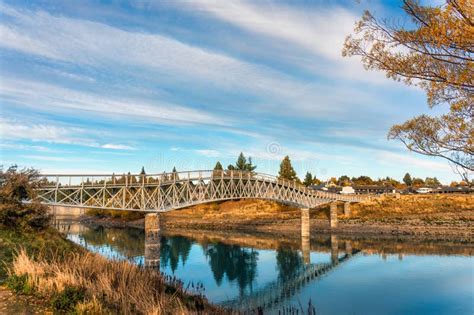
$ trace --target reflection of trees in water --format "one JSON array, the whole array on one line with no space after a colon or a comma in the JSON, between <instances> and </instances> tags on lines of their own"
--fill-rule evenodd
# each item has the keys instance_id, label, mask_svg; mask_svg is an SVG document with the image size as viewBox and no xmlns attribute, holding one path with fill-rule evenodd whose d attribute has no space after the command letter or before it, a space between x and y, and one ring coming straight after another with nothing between
<instances>
[{"instance_id":1,"label":"reflection of trees in water","mask_svg":"<svg viewBox=\"0 0 474 315\"><path fill-rule=\"evenodd\" d=\"M239 285L241 292L248 286L251 288L257 274L256 270L258 257L258 253L252 249L246 249L236 245L229 245L218 243L203 247L205 254L209 259L209 263L216 282L220 287L220 285L225 274L230 282L236 280Z\"/></svg>"},{"instance_id":2,"label":"reflection of trees in water","mask_svg":"<svg viewBox=\"0 0 474 315\"><path fill-rule=\"evenodd\" d=\"M160 259L162 268L165 268L169 265L173 273L174 273L177 268L180 257L181 259L183 267L184 266L189 255L190 250L192 246L193 242L189 239L185 237L179 236L168 237L162 236L161 238Z\"/></svg>"},{"instance_id":3,"label":"reflection of trees in water","mask_svg":"<svg viewBox=\"0 0 474 315\"><path fill-rule=\"evenodd\" d=\"M94 229L87 230L81 234L84 240L88 245L99 246L109 245L120 254L129 258L143 255L144 251L144 240L145 238L143 230L130 228L128 229L121 229L105 228L100 226Z\"/></svg>"},{"instance_id":4,"label":"reflection of trees in water","mask_svg":"<svg viewBox=\"0 0 474 315\"><path fill-rule=\"evenodd\" d=\"M303 262L302 258L299 254L298 251L287 248L281 247L277 249L276 261L277 259L277 266L279 273L279 279L284 280L294 277L303 266Z\"/></svg>"}]
</instances>

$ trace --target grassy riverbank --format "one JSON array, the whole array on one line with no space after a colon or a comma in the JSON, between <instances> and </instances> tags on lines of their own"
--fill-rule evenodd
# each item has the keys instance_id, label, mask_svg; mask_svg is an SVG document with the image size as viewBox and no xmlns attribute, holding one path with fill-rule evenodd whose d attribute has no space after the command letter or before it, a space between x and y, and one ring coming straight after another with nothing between
<instances>
[{"instance_id":1,"label":"grassy riverbank","mask_svg":"<svg viewBox=\"0 0 474 315\"><path fill-rule=\"evenodd\" d=\"M37 308L59 312L69 312L83 314L109 314L113 313L130 314L186 314L206 310L218 311L201 296L186 291L180 282L163 276L157 271L140 267L125 261L111 261L97 254L93 254L66 240L54 230L49 230L38 233L25 233L1 228L0 237L1 248L0 257L3 264L1 271L2 284L17 294L30 296L30 311Z\"/></svg>"},{"instance_id":2,"label":"grassy riverbank","mask_svg":"<svg viewBox=\"0 0 474 315\"><path fill-rule=\"evenodd\" d=\"M199 312L214 313L224 313L224 311L208 303L200 292L188 292L180 281L165 276L155 270L135 265L126 261L109 260L97 254L93 254L67 240L57 231L49 226L50 217L45 207L36 203L24 204L22 200L33 199L35 171L18 172L14 169L9 169L6 173L1 172L0 210L0 313L10 314L52 311L56 313L93 314L187 314ZM12 299L12 291L19 299Z\"/></svg>"},{"instance_id":3,"label":"grassy riverbank","mask_svg":"<svg viewBox=\"0 0 474 315\"><path fill-rule=\"evenodd\" d=\"M0 313L10 314L19 313L41 313L54 310L50 302L36 295L29 287L25 286L19 287L17 280L19 275L9 274L9 270L13 267L17 253L22 249L30 256L34 256L42 253L43 259L51 259L53 255L61 255L68 252L81 250L72 243L64 240L55 230L51 229L42 230L35 233L26 232L19 229L14 229L0 225Z\"/></svg>"}]
</instances>

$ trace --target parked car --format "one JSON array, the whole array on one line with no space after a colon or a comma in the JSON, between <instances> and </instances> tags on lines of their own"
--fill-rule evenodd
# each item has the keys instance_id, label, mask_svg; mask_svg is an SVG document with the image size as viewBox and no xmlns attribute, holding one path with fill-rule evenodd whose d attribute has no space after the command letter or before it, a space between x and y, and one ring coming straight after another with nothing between
<instances>
[{"instance_id":1,"label":"parked car","mask_svg":"<svg viewBox=\"0 0 474 315\"><path fill-rule=\"evenodd\" d=\"M430 193L434 190L431 188L426 187L422 187L416 190L417 193L424 194Z\"/></svg>"}]
</instances>

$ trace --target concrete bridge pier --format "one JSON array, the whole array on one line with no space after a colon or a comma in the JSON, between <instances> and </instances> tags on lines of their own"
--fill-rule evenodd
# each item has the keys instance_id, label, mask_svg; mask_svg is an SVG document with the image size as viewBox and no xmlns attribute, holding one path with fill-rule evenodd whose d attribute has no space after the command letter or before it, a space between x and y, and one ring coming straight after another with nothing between
<instances>
[{"instance_id":1,"label":"concrete bridge pier","mask_svg":"<svg viewBox=\"0 0 474 315\"><path fill-rule=\"evenodd\" d=\"M351 213L350 202L345 202L344 205L344 215L347 217L349 217Z\"/></svg>"},{"instance_id":2,"label":"concrete bridge pier","mask_svg":"<svg viewBox=\"0 0 474 315\"><path fill-rule=\"evenodd\" d=\"M330 227L332 228L336 228L338 224L337 213L337 204L336 202L332 202L330 205Z\"/></svg>"},{"instance_id":3,"label":"concrete bridge pier","mask_svg":"<svg viewBox=\"0 0 474 315\"><path fill-rule=\"evenodd\" d=\"M331 245L331 261L333 264L337 264L339 262L338 258L338 254L339 244L337 235L331 235L330 241Z\"/></svg>"},{"instance_id":4,"label":"concrete bridge pier","mask_svg":"<svg viewBox=\"0 0 474 315\"><path fill-rule=\"evenodd\" d=\"M160 217L159 213L150 213L145 216L145 253L144 257L146 267L157 269L159 270L160 266Z\"/></svg>"},{"instance_id":5,"label":"concrete bridge pier","mask_svg":"<svg viewBox=\"0 0 474 315\"><path fill-rule=\"evenodd\" d=\"M310 217L309 208L305 208L301 209L301 236L302 244L301 244L303 260L305 264L310 264Z\"/></svg>"}]
</instances>

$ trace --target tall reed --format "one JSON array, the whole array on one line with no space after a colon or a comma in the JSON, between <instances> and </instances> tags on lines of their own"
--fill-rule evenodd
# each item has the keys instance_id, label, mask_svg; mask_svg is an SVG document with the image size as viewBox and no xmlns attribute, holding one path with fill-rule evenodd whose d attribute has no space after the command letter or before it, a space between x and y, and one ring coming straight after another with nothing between
<instances>
[{"instance_id":1,"label":"tall reed","mask_svg":"<svg viewBox=\"0 0 474 315\"><path fill-rule=\"evenodd\" d=\"M10 275L27 275L27 284L43 297L52 297L62 292L67 288L74 288L83 291L86 299L79 304L76 310L87 309L88 305L96 309L107 309L114 313L129 314L187 314L201 311L206 307L212 308L202 296L190 295L179 282L170 283L157 271L137 266L126 261L109 260L96 254L86 252L81 254L75 253L67 255L62 258L44 259L44 255L39 255L31 258L23 248L18 253L10 270Z\"/></svg>"}]
</instances>

